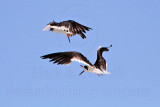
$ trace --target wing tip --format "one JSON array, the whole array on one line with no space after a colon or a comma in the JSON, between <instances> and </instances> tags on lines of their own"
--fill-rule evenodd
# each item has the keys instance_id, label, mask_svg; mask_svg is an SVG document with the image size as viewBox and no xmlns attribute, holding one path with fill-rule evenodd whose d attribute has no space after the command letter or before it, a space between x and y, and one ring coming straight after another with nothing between
<instances>
[{"instance_id":1,"label":"wing tip","mask_svg":"<svg viewBox=\"0 0 160 107\"><path fill-rule=\"evenodd\" d=\"M87 37L81 32L81 33L78 34L84 39Z\"/></svg>"},{"instance_id":2,"label":"wing tip","mask_svg":"<svg viewBox=\"0 0 160 107\"><path fill-rule=\"evenodd\" d=\"M42 55L40 58L45 59Z\"/></svg>"},{"instance_id":3,"label":"wing tip","mask_svg":"<svg viewBox=\"0 0 160 107\"><path fill-rule=\"evenodd\" d=\"M100 46L96 49L99 50L103 47L101 46Z\"/></svg>"},{"instance_id":4,"label":"wing tip","mask_svg":"<svg viewBox=\"0 0 160 107\"><path fill-rule=\"evenodd\" d=\"M88 28L90 30L94 30L92 28Z\"/></svg>"},{"instance_id":5,"label":"wing tip","mask_svg":"<svg viewBox=\"0 0 160 107\"><path fill-rule=\"evenodd\" d=\"M41 30L44 31L48 30L51 26L52 25L50 25L45 25L47 26L43 29Z\"/></svg>"}]
</instances>

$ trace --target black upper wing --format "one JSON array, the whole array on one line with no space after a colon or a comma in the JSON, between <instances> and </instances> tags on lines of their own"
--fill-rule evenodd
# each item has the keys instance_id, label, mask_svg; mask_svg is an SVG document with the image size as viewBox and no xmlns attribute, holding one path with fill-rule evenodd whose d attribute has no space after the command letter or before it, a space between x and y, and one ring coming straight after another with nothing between
<instances>
[{"instance_id":1,"label":"black upper wing","mask_svg":"<svg viewBox=\"0 0 160 107\"><path fill-rule=\"evenodd\" d=\"M60 53L56 53L48 54L40 57L43 59L47 59L47 58L51 59L50 62L54 61L52 62L57 63L62 65L66 65L69 64L73 61L77 61L83 63L87 65L92 66L92 65L85 56L84 57L81 53L77 52L58 52Z\"/></svg>"},{"instance_id":2,"label":"black upper wing","mask_svg":"<svg viewBox=\"0 0 160 107\"><path fill-rule=\"evenodd\" d=\"M72 20L68 20L66 21L60 22L60 25L64 26L70 29L69 30L69 31L75 34L86 33L85 30L89 31L91 28L88 27L78 23Z\"/></svg>"},{"instance_id":3,"label":"black upper wing","mask_svg":"<svg viewBox=\"0 0 160 107\"><path fill-rule=\"evenodd\" d=\"M97 59L94 65L98 68L100 69L103 68L106 72L106 61L103 57L102 54L104 51L108 51L110 50L106 47L100 47L99 49L98 47L97 54Z\"/></svg>"}]
</instances>

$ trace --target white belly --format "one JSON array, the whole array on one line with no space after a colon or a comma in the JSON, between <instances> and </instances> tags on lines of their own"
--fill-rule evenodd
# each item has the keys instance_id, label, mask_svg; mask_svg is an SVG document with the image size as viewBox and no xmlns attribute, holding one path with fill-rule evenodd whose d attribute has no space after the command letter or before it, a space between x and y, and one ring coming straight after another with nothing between
<instances>
[{"instance_id":1,"label":"white belly","mask_svg":"<svg viewBox=\"0 0 160 107\"><path fill-rule=\"evenodd\" d=\"M55 30L52 32L58 33L67 34L65 31L57 29L53 29Z\"/></svg>"},{"instance_id":2,"label":"white belly","mask_svg":"<svg viewBox=\"0 0 160 107\"><path fill-rule=\"evenodd\" d=\"M62 27L52 26L50 27L54 29L53 32L58 33L67 34L68 28L61 26Z\"/></svg>"},{"instance_id":3,"label":"white belly","mask_svg":"<svg viewBox=\"0 0 160 107\"><path fill-rule=\"evenodd\" d=\"M110 74L110 72L109 72L106 70L107 71L103 70L103 72L100 70L94 67L89 67L88 70L88 72L99 74Z\"/></svg>"},{"instance_id":4,"label":"white belly","mask_svg":"<svg viewBox=\"0 0 160 107\"><path fill-rule=\"evenodd\" d=\"M56 33L68 34L72 35L71 31L70 33L69 30L69 29L63 26L60 27L48 25L42 30L44 31L50 29L51 28L55 29L52 31ZM68 31L68 32L67 33L67 31Z\"/></svg>"}]
</instances>

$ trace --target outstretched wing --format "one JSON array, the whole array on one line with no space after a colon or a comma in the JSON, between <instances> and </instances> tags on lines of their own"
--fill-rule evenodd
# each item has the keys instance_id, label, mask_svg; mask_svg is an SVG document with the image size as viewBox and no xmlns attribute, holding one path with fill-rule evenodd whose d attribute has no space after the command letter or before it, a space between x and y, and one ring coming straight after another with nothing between
<instances>
[{"instance_id":1,"label":"outstretched wing","mask_svg":"<svg viewBox=\"0 0 160 107\"><path fill-rule=\"evenodd\" d=\"M101 69L101 68L105 70L106 72L106 60L102 57L101 59L97 60L96 61L94 65L98 68Z\"/></svg>"},{"instance_id":2,"label":"outstretched wing","mask_svg":"<svg viewBox=\"0 0 160 107\"><path fill-rule=\"evenodd\" d=\"M75 34L86 33L85 30L89 31L90 30L92 29L88 27L78 23L72 20L68 20L66 21L60 22L60 25L64 26L70 29L69 30L69 31Z\"/></svg>"},{"instance_id":3,"label":"outstretched wing","mask_svg":"<svg viewBox=\"0 0 160 107\"><path fill-rule=\"evenodd\" d=\"M51 25L46 25L46 27L42 30L45 31L47 30L50 29Z\"/></svg>"},{"instance_id":4,"label":"outstretched wing","mask_svg":"<svg viewBox=\"0 0 160 107\"><path fill-rule=\"evenodd\" d=\"M58 64L59 66L59 64L64 65L70 64L72 61L77 61L81 63L85 64L89 66L93 66L88 60L87 58L80 53L78 52L58 52L60 53L56 53L48 54L40 57L43 59L47 59L47 58L52 60L48 61L50 62L54 61L53 62Z\"/></svg>"}]
</instances>

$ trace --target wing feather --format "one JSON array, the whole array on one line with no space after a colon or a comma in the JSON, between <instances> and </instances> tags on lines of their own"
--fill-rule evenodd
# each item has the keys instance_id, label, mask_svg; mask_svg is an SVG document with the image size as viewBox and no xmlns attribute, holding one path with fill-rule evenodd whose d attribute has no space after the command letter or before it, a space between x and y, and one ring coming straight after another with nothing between
<instances>
[{"instance_id":1,"label":"wing feather","mask_svg":"<svg viewBox=\"0 0 160 107\"><path fill-rule=\"evenodd\" d=\"M105 70L106 72L106 60L103 58L102 53L105 51L109 51L108 47L99 47L97 51L97 59L94 65L98 68L100 68L101 70L101 68Z\"/></svg>"},{"instance_id":2,"label":"wing feather","mask_svg":"<svg viewBox=\"0 0 160 107\"><path fill-rule=\"evenodd\" d=\"M43 59L51 59L49 62L57 63L59 66L59 64L64 65L70 64L72 61L76 61L87 65L89 66L93 66L86 57L81 54L82 53L71 51L73 52L63 52L48 54L40 57Z\"/></svg>"},{"instance_id":3,"label":"wing feather","mask_svg":"<svg viewBox=\"0 0 160 107\"><path fill-rule=\"evenodd\" d=\"M68 20L66 21L60 22L60 25L64 26L69 28L69 31L75 34L79 34L81 32L86 33L85 30L89 31L90 30L92 29L88 27L78 23L72 20Z\"/></svg>"}]
</instances>

